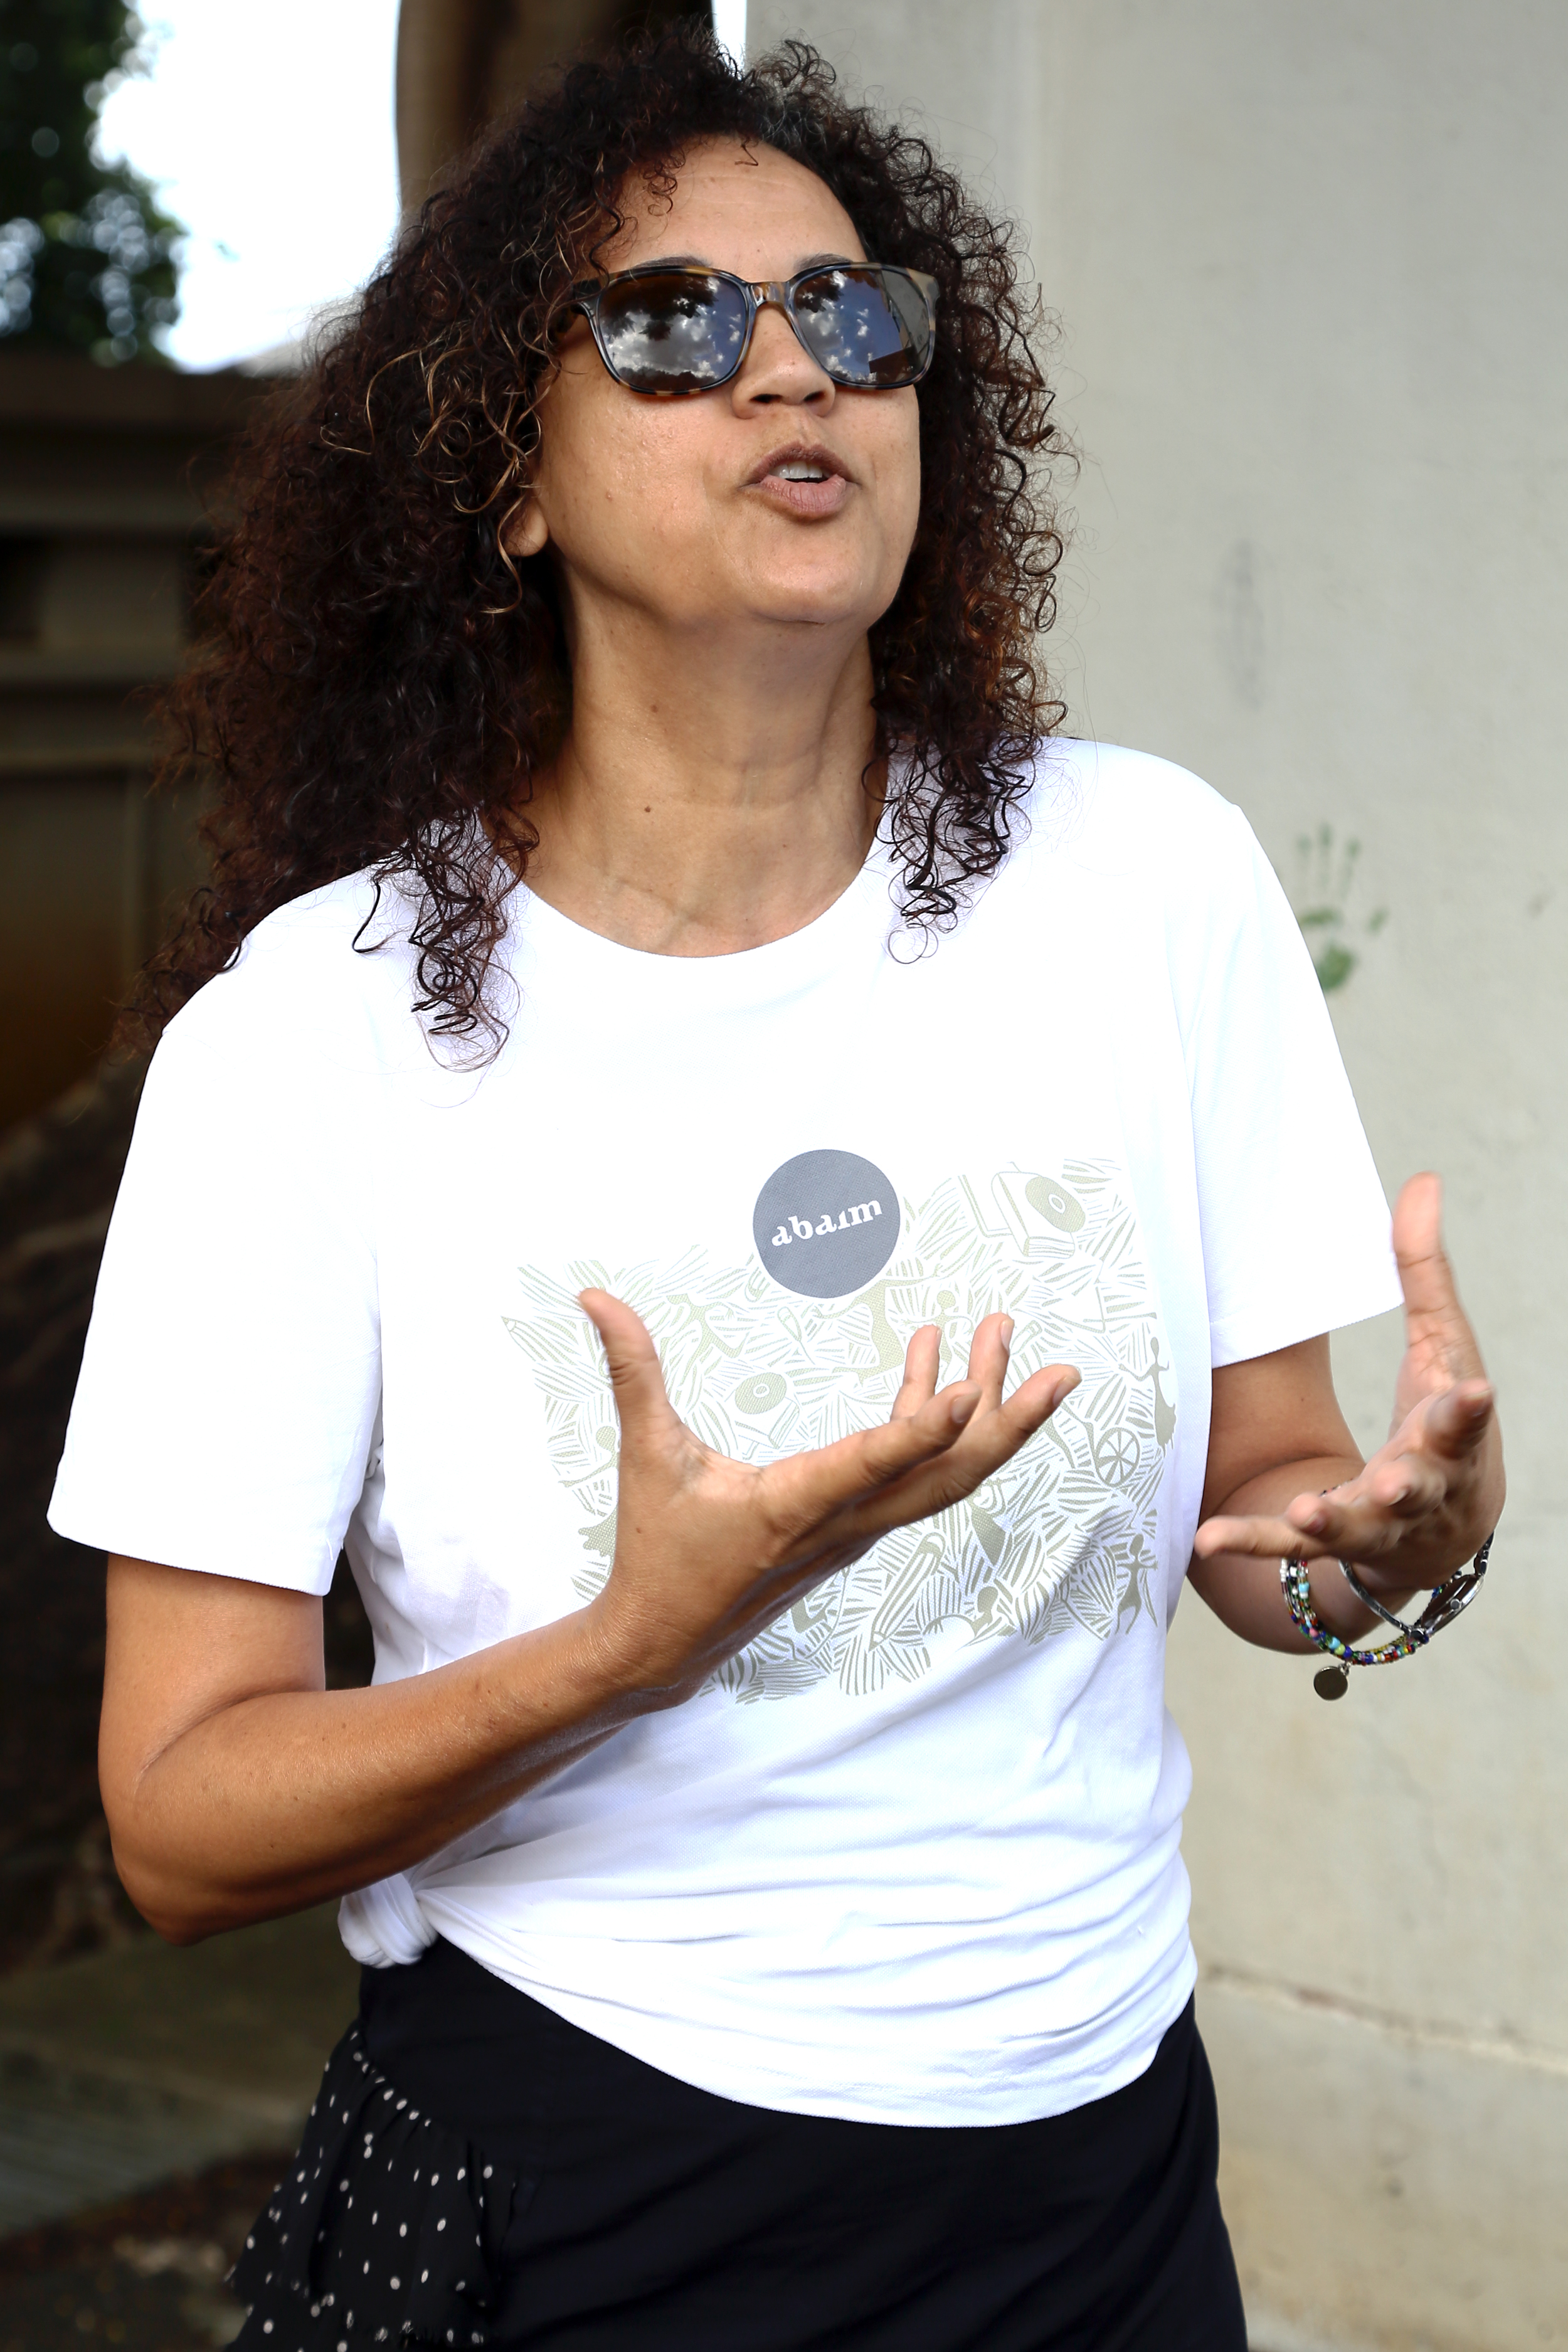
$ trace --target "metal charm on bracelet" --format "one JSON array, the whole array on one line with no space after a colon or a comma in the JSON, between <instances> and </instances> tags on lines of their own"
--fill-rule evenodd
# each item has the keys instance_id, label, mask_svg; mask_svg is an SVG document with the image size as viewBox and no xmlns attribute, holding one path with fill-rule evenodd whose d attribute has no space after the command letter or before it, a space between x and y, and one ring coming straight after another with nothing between
<instances>
[{"instance_id":1,"label":"metal charm on bracelet","mask_svg":"<svg viewBox=\"0 0 1568 2352\"><path fill-rule=\"evenodd\" d=\"M1393 1663L1415 1654L1459 1615L1478 1592L1485 1578L1493 1536L1489 1534L1468 1569L1460 1570L1434 1590L1418 1620L1404 1621L1368 1591L1349 1563L1339 1561L1342 1574L1357 1599L1394 1630L1396 1638L1374 1648L1355 1648L1324 1628L1313 1607L1310 1581L1310 1562L1282 1558L1280 1564L1281 1585L1293 1622L1312 1643L1335 1661L1314 1675L1313 1688L1326 1701L1344 1696L1352 1665L1372 1665Z\"/></svg>"}]
</instances>

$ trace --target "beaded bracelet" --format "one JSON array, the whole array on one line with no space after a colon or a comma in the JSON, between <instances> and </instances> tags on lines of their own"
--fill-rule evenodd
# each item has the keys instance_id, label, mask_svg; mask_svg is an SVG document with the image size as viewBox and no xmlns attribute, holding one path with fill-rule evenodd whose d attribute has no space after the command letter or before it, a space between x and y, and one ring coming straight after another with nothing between
<instances>
[{"instance_id":1,"label":"beaded bracelet","mask_svg":"<svg viewBox=\"0 0 1568 2352\"><path fill-rule=\"evenodd\" d=\"M1419 1619L1405 1622L1370 1592L1349 1564L1340 1560L1341 1570L1355 1597L1394 1630L1396 1638L1375 1648L1355 1648L1324 1628L1312 1605L1310 1580L1310 1562L1284 1559L1280 1562L1281 1585L1294 1623L1317 1648L1329 1654L1335 1662L1315 1674L1312 1687L1326 1701L1341 1698L1349 1685L1349 1666L1391 1664L1415 1654L1457 1618L1469 1603L1484 1581L1493 1537L1489 1534L1468 1570L1459 1570L1434 1591Z\"/></svg>"}]
</instances>

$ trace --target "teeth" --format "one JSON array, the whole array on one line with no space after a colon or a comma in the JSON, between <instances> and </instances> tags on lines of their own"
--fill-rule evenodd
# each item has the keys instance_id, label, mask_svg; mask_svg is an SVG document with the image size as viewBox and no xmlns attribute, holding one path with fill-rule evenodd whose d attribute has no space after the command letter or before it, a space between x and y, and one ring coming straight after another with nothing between
<instances>
[{"instance_id":1,"label":"teeth","mask_svg":"<svg viewBox=\"0 0 1568 2352\"><path fill-rule=\"evenodd\" d=\"M820 481L828 478L826 469L797 462L785 462L779 465L773 469L778 478L796 481Z\"/></svg>"}]
</instances>

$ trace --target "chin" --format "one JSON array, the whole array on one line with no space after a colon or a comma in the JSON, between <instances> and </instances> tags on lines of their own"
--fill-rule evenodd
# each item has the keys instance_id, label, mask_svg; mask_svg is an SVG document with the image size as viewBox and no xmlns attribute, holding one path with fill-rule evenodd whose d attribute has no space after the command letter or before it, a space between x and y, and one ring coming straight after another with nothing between
<instances>
[{"instance_id":1,"label":"chin","mask_svg":"<svg viewBox=\"0 0 1568 2352\"><path fill-rule=\"evenodd\" d=\"M815 625L864 631L882 615L897 593L898 583L868 582L863 571L816 566L789 568L760 576L755 572L738 589L731 610L750 609L759 621Z\"/></svg>"}]
</instances>

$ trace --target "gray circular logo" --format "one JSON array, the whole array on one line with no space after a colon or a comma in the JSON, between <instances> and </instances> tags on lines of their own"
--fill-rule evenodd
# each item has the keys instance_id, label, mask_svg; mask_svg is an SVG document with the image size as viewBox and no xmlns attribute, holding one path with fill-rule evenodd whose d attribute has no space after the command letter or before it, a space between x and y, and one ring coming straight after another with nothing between
<instances>
[{"instance_id":1,"label":"gray circular logo","mask_svg":"<svg viewBox=\"0 0 1568 2352\"><path fill-rule=\"evenodd\" d=\"M822 1149L800 1154L781 1165L763 1184L752 1213L755 1245L765 1270L783 1286L802 1296L824 1298L845 1297L872 1280L892 1255L900 1234L900 1216L896 1191L885 1173L868 1160L847 1152Z\"/></svg>"}]
</instances>

